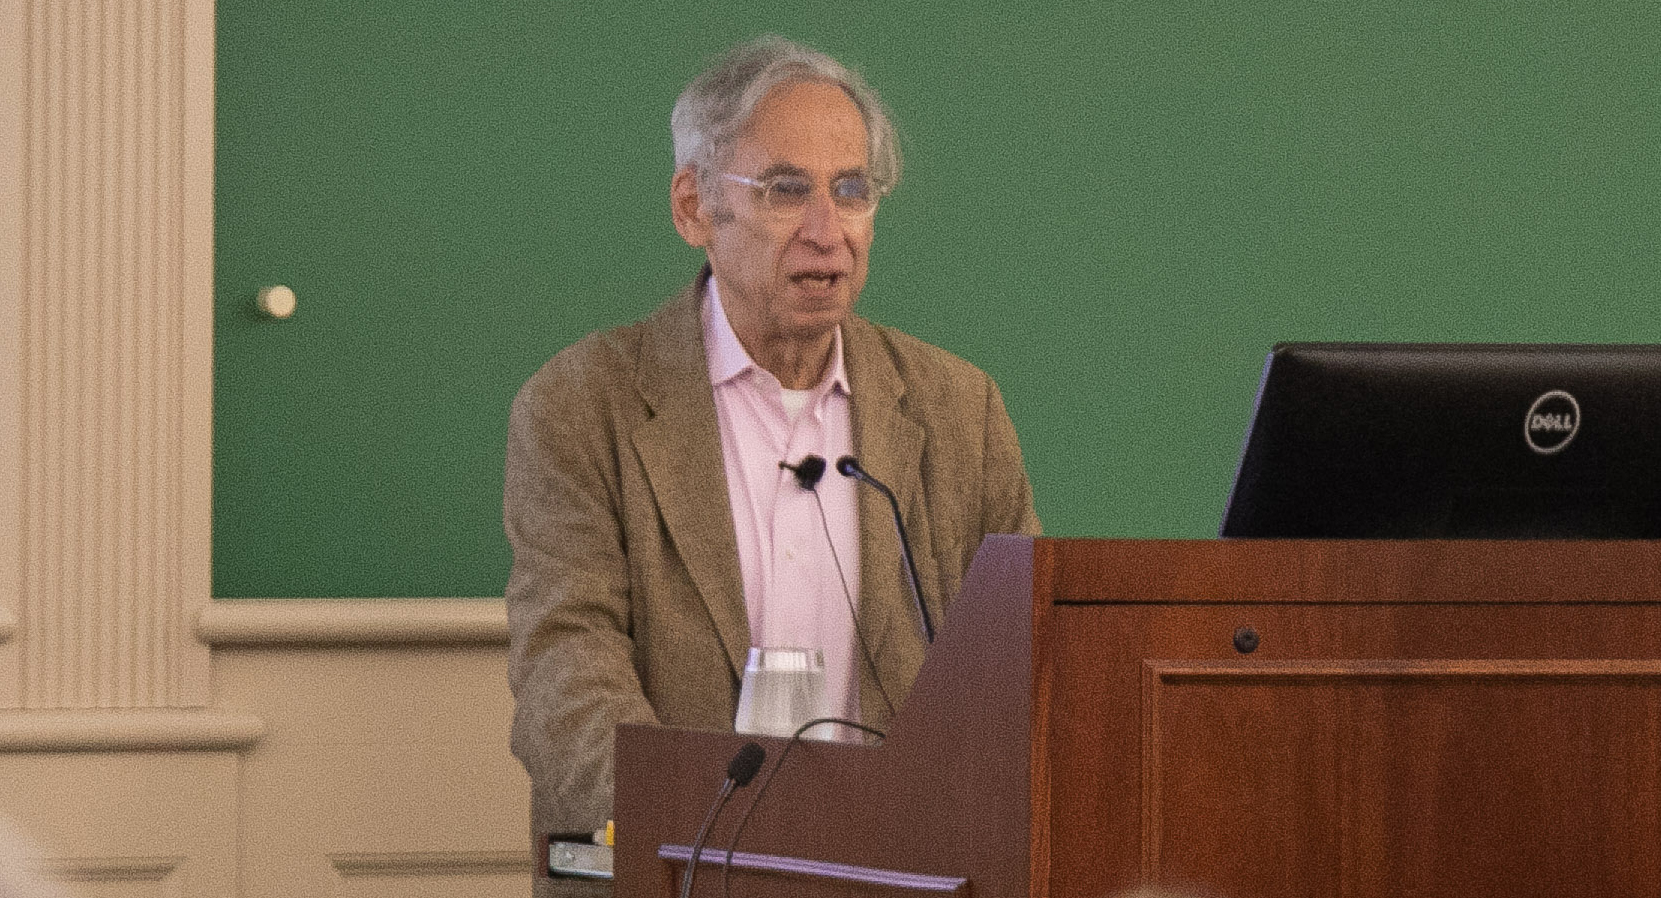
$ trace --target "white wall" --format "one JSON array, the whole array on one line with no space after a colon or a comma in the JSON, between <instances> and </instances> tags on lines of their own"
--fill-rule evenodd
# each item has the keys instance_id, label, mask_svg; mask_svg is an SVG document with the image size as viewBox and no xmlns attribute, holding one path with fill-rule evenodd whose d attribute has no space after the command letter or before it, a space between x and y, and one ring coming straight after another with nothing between
<instances>
[{"instance_id":1,"label":"white wall","mask_svg":"<svg viewBox=\"0 0 1661 898\"><path fill-rule=\"evenodd\" d=\"M525 895L531 868L525 777L506 748L511 703L505 685L505 614L500 600L212 601L210 592L214 9L211 0L0 0L0 812L36 841L32 865L85 896Z\"/></svg>"}]
</instances>

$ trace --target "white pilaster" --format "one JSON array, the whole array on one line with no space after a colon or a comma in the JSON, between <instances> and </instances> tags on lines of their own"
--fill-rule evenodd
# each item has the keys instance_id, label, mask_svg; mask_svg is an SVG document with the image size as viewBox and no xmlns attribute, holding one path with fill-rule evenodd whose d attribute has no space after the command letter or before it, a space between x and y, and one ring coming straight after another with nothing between
<instances>
[{"instance_id":1,"label":"white pilaster","mask_svg":"<svg viewBox=\"0 0 1661 898\"><path fill-rule=\"evenodd\" d=\"M0 163L5 167L0 199L0 484L0 617L14 620L12 639L0 647L0 706L28 709L177 708L206 705L208 650L194 635L194 620L210 598L211 340L213 17L211 0L0 0Z\"/></svg>"}]
</instances>

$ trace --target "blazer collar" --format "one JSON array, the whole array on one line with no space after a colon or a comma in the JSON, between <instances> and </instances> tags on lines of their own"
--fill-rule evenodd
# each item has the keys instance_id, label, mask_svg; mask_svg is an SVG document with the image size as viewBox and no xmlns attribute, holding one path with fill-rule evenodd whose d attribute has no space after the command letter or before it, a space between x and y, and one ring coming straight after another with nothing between
<instances>
[{"instance_id":1,"label":"blazer collar","mask_svg":"<svg viewBox=\"0 0 1661 898\"><path fill-rule=\"evenodd\" d=\"M853 441L860 463L870 474L886 483L897 495L924 584L928 584L931 549L926 538L920 467L924 444L924 429L908 414L906 402L907 386L896 366L886 340L875 325L855 316L844 326L845 356L852 396ZM921 640L908 586L901 567L899 543L887 502L875 489L860 487L858 506L861 551L860 626L876 657L883 658L883 644L893 638ZM885 670L883 680L888 683L893 673Z\"/></svg>"}]
</instances>

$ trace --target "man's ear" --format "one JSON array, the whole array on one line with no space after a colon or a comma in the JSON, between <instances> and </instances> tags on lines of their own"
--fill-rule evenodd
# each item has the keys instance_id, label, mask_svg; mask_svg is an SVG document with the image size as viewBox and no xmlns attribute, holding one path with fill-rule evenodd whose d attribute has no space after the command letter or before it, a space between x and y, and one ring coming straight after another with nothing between
<instances>
[{"instance_id":1,"label":"man's ear","mask_svg":"<svg viewBox=\"0 0 1661 898\"><path fill-rule=\"evenodd\" d=\"M696 168L690 164L679 168L672 177L670 194L672 218L676 230L690 246L698 248L707 247L711 239L713 219L712 210L704 203L699 189Z\"/></svg>"}]
</instances>

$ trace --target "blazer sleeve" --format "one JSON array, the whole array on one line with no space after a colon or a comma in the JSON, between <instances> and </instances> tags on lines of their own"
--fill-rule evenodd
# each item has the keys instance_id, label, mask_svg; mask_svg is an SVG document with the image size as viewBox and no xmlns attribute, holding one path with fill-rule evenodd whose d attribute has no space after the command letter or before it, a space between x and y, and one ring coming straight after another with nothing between
<instances>
[{"instance_id":1,"label":"blazer sleeve","mask_svg":"<svg viewBox=\"0 0 1661 898\"><path fill-rule=\"evenodd\" d=\"M990 377L986 377L983 494L981 506L983 515L982 534L1019 534L1033 536L1041 535L1041 526L1035 510L1031 485L1025 468L1017 435L998 388Z\"/></svg>"},{"instance_id":2,"label":"blazer sleeve","mask_svg":"<svg viewBox=\"0 0 1661 898\"><path fill-rule=\"evenodd\" d=\"M634 665L629 589L613 423L604 399L608 386L562 353L527 383L514 401L510 418L505 467L504 524L514 557L505 595L510 628L509 681L516 703L511 746L532 779L535 824L544 831L582 831L601 827L611 814L614 728L621 722L656 722Z\"/></svg>"}]
</instances>

